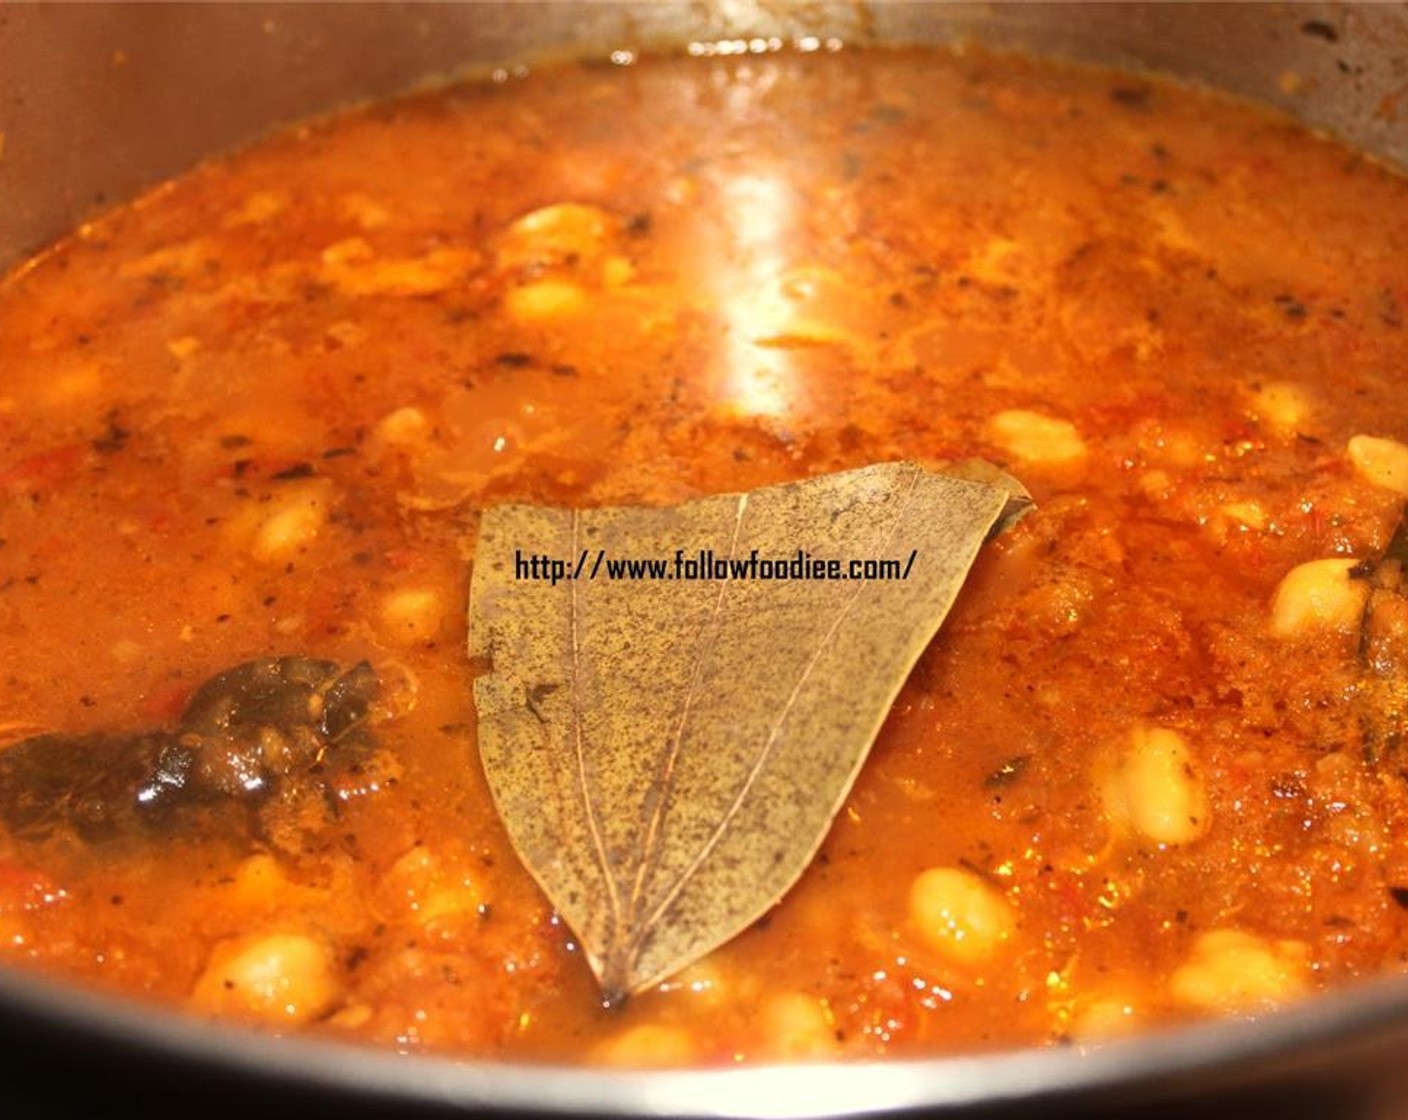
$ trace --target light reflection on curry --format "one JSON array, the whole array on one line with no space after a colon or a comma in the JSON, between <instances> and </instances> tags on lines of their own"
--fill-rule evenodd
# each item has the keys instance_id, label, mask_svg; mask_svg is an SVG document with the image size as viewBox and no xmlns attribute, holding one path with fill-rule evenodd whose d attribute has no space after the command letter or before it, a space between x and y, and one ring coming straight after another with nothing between
<instances>
[{"instance_id":1,"label":"light reflection on curry","mask_svg":"<svg viewBox=\"0 0 1408 1120\"><path fill-rule=\"evenodd\" d=\"M397 102L287 131L89 224L0 289L0 631L4 644L0 958L216 1017L424 1051L648 1064L927 1054L1098 1038L1204 1014L1255 1015L1323 988L1400 968L1408 942L1408 854L1394 836L1408 815L1401 743L1408 620L1394 535L1408 491L1408 417L1403 413L1408 185L1388 171L1260 112L1139 78L996 57L899 51L578 65ZM659 990L605 1013L578 950L513 857L477 767L463 618L478 509L505 499L581 505L672 502L881 461L970 457L1000 461L1032 489L1040 510L986 550L949 621L910 679L816 864L769 918ZM364 662L379 683L350 724L321 722L331 686L290 677L315 663L335 681ZM247 721L238 689L222 692L221 735L193 746L190 697L212 679L264 697Z\"/></svg>"}]
</instances>

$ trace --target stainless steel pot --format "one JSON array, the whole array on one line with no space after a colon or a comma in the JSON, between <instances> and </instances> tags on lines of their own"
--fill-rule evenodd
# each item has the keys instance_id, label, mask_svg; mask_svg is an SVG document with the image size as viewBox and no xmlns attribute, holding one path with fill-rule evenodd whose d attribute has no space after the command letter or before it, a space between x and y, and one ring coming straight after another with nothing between
<instances>
[{"instance_id":1,"label":"stainless steel pot","mask_svg":"<svg viewBox=\"0 0 1408 1120\"><path fill-rule=\"evenodd\" d=\"M247 141L274 124L456 73L607 49L769 36L824 35L852 43L973 41L1181 75L1265 101L1399 165L1408 166L1408 6L1397 4L1031 4L699 2L587 3L8 5L0 7L0 269L17 263L91 214L213 153ZM204 1114L407 1115L445 1111L503 1114L796 1116L901 1113L1181 1114L1194 1103L1222 1114L1397 1115L1408 1075L1408 980L1380 981L1252 1023L1230 1022L1155 1034L1097 1049L1030 1051L922 1062L682 1073L615 1073L396 1056L216 1028L0 971L0 1115L98 1116L125 1104L156 1112L197 1109Z\"/></svg>"}]
</instances>

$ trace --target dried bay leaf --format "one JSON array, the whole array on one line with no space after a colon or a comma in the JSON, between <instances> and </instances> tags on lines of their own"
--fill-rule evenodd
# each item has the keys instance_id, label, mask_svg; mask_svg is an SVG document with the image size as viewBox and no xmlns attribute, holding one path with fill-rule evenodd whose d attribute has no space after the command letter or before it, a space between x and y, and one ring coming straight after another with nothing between
<instances>
[{"instance_id":1,"label":"dried bay leaf","mask_svg":"<svg viewBox=\"0 0 1408 1120\"><path fill-rule=\"evenodd\" d=\"M824 839L903 681L949 610L983 541L1029 508L1025 490L993 467L961 465L943 474L902 461L663 508L564 509L506 505L484 511L475 558L470 600L470 653L492 667L475 682L481 756L493 797L521 858L576 934L609 1003L669 976L748 927L797 880ZM677 552L688 560L707 550L720 560L791 557L800 549L819 559L911 559L906 578L885 580L608 579L604 559L662 558L672 573ZM563 579L528 578L524 562L532 556L562 560Z\"/></svg>"}]
</instances>

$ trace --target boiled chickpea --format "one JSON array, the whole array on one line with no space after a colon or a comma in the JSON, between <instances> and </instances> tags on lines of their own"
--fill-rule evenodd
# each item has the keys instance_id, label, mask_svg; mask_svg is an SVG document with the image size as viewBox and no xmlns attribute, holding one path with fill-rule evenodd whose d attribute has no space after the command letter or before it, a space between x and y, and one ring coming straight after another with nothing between
<instances>
[{"instance_id":1,"label":"boiled chickpea","mask_svg":"<svg viewBox=\"0 0 1408 1120\"><path fill-rule=\"evenodd\" d=\"M610 214L595 206L570 202L545 206L521 216L508 227L497 255L499 266L507 268L533 268L589 259L603 252L614 232L617 223Z\"/></svg>"},{"instance_id":2,"label":"boiled chickpea","mask_svg":"<svg viewBox=\"0 0 1408 1120\"><path fill-rule=\"evenodd\" d=\"M345 294L355 296L399 295L420 296L438 293L451 287L478 262L478 254L470 250L439 247L420 257L402 258L380 258L364 238L354 237L330 245L321 253L323 277Z\"/></svg>"},{"instance_id":3,"label":"boiled chickpea","mask_svg":"<svg viewBox=\"0 0 1408 1120\"><path fill-rule=\"evenodd\" d=\"M1272 634L1280 638L1299 637L1330 630L1348 632L1359 626L1368 593L1367 583L1349 578L1358 561L1350 558L1330 558L1303 563L1292 569L1279 584L1272 600L1270 626Z\"/></svg>"},{"instance_id":4,"label":"boiled chickpea","mask_svg":"<svg viewBox=\"0 0 1408 1120\"><path fill-rule=\"evenodd\" d=\"M309 545L325 527L329 511L330 493L327 484L318 482L284 492L260 508L261 515L250 550L256 559L266 563L282 563Z\"/></svg>"},{"instance_id":5,"label":"boiled chickpea","mask_svg":"<svg viewBox=\"0 0 1408 1120\"><path fill-rule=\"evenodd\" d=\"M1253 391L1251 402L1258 419L1273 433L1284 438L1293 438L1297 432L1302 430L1311 417L1315 407L1314 399L1309 390L1295 383L1274 381L1265 383Z\"/></svg>"},{"instance_id":6,"label":"boiled chickpea","mask_svg":"<svg viewBox=\"0 0 1408 1120\"><path fill-rule=\"evenodd\" d=\"M1360 475L1373 484L1408 497L1408 446L1395 440L1358 434L1349 441L1347 449L1348 457Z\"/></svg>"},{"instance_id":7,"label":"boiled chickpea","mask_svg":"<svg viewBox=\"0 0 1408 1120\"><path fill-rule=\"evenodd\" d=\"M266 853L258 853L245 859L236 870L229 887L232 898L239 906L251 909L260 907L267 908L275 906L289 894L305 890L294 885L288 878L278 860Z\"/></svg>"},{"instance_id":8,"label":"boiled chickpea","mask_svg":"<svg viewBox=\"0 0 1408 1120\"><path fill-rule=\"evenodd\" d=\"M282 932L228 940L217 945L206 968L195 984L191 1003L196 1010L215 1015L277 1026L305 1023L321 1017L338 1002L342 991L330 948L320 939L304 934Z\"/></svg>"},{"instance_id":9,"label":"boiled chickpea","mask_svg":"<svg viewBox=\"0 0 1408 1120\"><path fill-rule=\"evenodd\" d=\"M819 1058L835 1055L840 1050L834 1025L822 1001L799 992L787 992L770 997L764 1009L763 1018L767 1034L766 1050L769 1057L781 1059Z\"/></svg>"},{"instance_id":10,"label":"boiled chickpea","mask_svg":"<svg viewBox=\"0 0 1408 1120\"><path fill-rule=\"evenodd\" d=\"M1203 778L1186 743L1178 733L1168 729L1139 727L1132 733L1130 745L1105 784L1104 801L1113 821L1160 845L1185 845L1206 833L1211 815Z\"/></svg>"},{"instance_id":11,"label":"boiled chickpea","mask_svg":"<svg viewBox=\"0 0 1408 1120\"><path fill-rule=\"evenodd\" d=\"M647 1023L629 1029L608 1039L594 1050L597 1059L609 1065L633 1068L658 1068L687 1066L695 1060L696 1048L689 1033L673 1026Z\"/></svg>"},{"instance_id":12,"label":"boiled chickpea","mask_svg":"<svg viewBox=\"0 0 1408 1120\"><path fill-rule=\"evenodd\" d=\"M603 262L601 272L601 284L607 288L619 288L628 284L635 278L636 272L635 268L627 258L619 256L609 258Z\"/></svg>"},{"instance_id":13,"label":"boiled chickpea","mask_svg":"<svg viewBox=\"0 0 1408 1120\"><path fill-rule=\"evenodd\" d=\"M909 895L909 916L912 924L926 944L956 963L969 966L983 963L996 956L1015 935L1017 928L1016 913L1004 897L977 875L958 868L934 868L922 872L912 883Z\"/></svg>"},{"instance_id":14,"label":"boiled chickpea","mask_svg":"<svg viewBox=\"0 0 1408 1120\"><path fill-rule=\"evenodd\" d=\"M1137 1030L1141 1025L1137 1007L1130 999L1116 996L1105 996L1088 1003L1075 1014L1070 1023L1070 1033L1077 1039L1091 1042L1125 1036Z\"/></svg>"},{"instance_id":15,"label":"boiled chickpea","mask_svg":"<svg viewBox=\"0 0 1408 1120\"><path fill-rule=\"evenodd\" d=\"M413 445L423 442L430 434L430 423L422 410L413 406L405 406L390 412L377 423L374 433L377 439L386 443L400 446Z\"/></svg>"},{"instance_id":16,"label":"boiled chickpea","mask_svg":"<svg viewBox=\"0 0 1408 1120\"><path fill-rule=\"evenodd\" d=\"M421 257L382 260L333 273L332 280L340 289L353 296L376 296L381 295L422 296L435 294L450 289L478 263L477 255L469 251L444 248L438 248Z\"/></svg>"},{"instance_id":17,"label":"boiled chickpea","mask_svg":"<svg viewBox=\"0 0 1408 1120\"><path fill-rule=\"evenodd\" d=\"M380 615L383 631L390 640L403 645L416 645L432 640L439 632L447 612L442 595L433 588L403 588L389 593L382 599Z\"/></svg>"},{"instance_id":18,"label":"boiled chickpea","mask_svg":"<svg viewBox=\"0 0 1408 1120\"><path fill-rule=\"evenodd\" d=\"M526 322L548 320L566 317L580 313L588 303L586 291L580 286L569 281L554 279L544 279L510 290L505 298L506 311L515 319Z\"/></svg>"},{"instance_id":19,"label":"boiled chickpea","mask_svg":"<svg viewBox=\"0 0 1408 1120\"><path fill-rule=\"evenodd\" d=\"M1228 518L1247 529L1254 531L1264 531L1268 524L1268 518L1266 512L1259 502L1253 501L1245 501L1225 504L1220 511Z\"/></svg>"},{"instance_id":20,"label":"boiled chickpea","mask_svg":"<svg viewBox=\"0 0 1408 1120\"><path fill-rule=\"evenodd\" d=\"M1174 972L1169 985L1170 994L1178 1003L1200 1010L1225 1014L1248 1013L1270 1010L1304 993L1307 987L1304 974L1306 947L1300 943L1289 941L1272 942L1234 928L1208 931L1198 938L1187 961Z\"/></svg>"},{"instance_id":21,"label":"boiled chickpea","mask_svg":"<svg viewBox=\"0 0 1408 1120\"><path fill-rule=\"evenodd\" d=\"M732 977L723 972L713 957L705 957L675 974L659 986L659 990L687 996L690 1004L711 1007L719 1007L729 1003L753 997L756 980L748 977Z\"/></svg>"},{"instance_id":22,"label":"boiled chickpea","mask_svg":"<svg viewBox=\"0 0 1408 1120\"><path fill-rule=\"evenodd\" d=\"M1069 463L1083 458L1087 452L1085 442L1071 423L1036 412L1025 410L1008 410L996 414L988 424L988 433L993 442L1017 458L1038 463Z\"/></svg>"}]
</instances>

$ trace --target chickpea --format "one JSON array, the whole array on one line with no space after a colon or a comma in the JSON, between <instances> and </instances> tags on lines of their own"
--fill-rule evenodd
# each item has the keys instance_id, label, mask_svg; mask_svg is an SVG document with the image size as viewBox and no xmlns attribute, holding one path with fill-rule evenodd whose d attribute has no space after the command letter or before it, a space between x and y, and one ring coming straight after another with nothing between
<instances>
[{"instance_id":1,"label":"chickpea","mask_svg":"<svg viewBox=\"0 0 1408 1120\"><path fill-rule=\"evenodd\" d=\"M543 207L523 215L509 226L497 255L499 266L506 268L538 268L591 259L603 252L615 232L616 222L611 215L597 207L576 203L561 203Z\"/></svg>"},{"instance_id":2,"label":"chickpea","mask_svg":"<svg viewBox=\"0 0 1408 1120\"><path fill-rule=\"evenodd\" d=\"M997 413L988 424L989 439L1017 458L1040 463L1069 463L1083 458L1087 452L1086 445L1074 426L1067 421L1026 410L1009 410Z\"/></svg>"},{"instance_id":3,"label":"chickpea","mask_svg":"<svg viewBox=\"0 0 1408 1120\"><path fill-rule=\"evenodd\" d=\"M995 957L1016 934L1017 920L1013 908L1001 894L977 875L958 868L934 868L922 872L912 883L909 895L909 918L926 944L957 964L971 966L981 964Z\"/></svg>"},{"instance_id":4,"label":"chickpea","mask_svg":"<svg viewBox=\"0 0 1408 1120\"><path fill-rule=\"evenodd\" d=\"M1358 561L1348 558L1331 558L1307 562L1292 569L1278 585L1272 601L1270 626L1272 634L1280 638L1300 637L1327 630L1347 632L1357 627L1361 619L1369 588L1363 581L1351 580L1349 573Z\"/></svg>"},{"instance_id":5,"label":"chickpea","mask_svg":"<svg viewBox=\"0 0 1408 1120\"><path fill-rule=\"evenodd\" d=\"M446 614L445 605L439 592L431 588L406 588L391 592L383 598L380 615L384 631L390 639L404 645L415 645L430 641L438 634Z\"/></svg>"},{"instance_id":6,"label":"chickpea","mask_svg":"<svg viewBox=\"0 0 1408 1120\"><path fill-rule=\"evenodd\" d=\"M217 945L191 996L194 1009L209 1014L275 1026L305 1023L320 1018L336 1004L342 994L330 948L319 938L300 933L273 933L227 940Z\"/></svg>"},{"instance_id":7,"label":"chickpea","mask_svg":"<svg viewBox=\"0 0 1408 1120\"><path fill-rule=\"evenodd\" d=\"M1167 468L1186 469L1206 461L1206 452L1203 439L1197 432L1173 423L1164 423L1153 426L1140 437L1139 449L1151 464Z\"/></svg>"},{"instance_id":8,"label":"chickpea","mask_svg":"<svg viewBox=\"0 0 1408 1120\"><path fill-rule=\"evenodd\" d=\"M1283 438L1292 438L1302 430L1314 411L1315 403L1310 391L1300 385L1290 382L1271 381L1262 385L1251 394L1252 408L1258 419L1274 434Z\"/></svg>"},{"instance_id":9,"label":"chickpea","mask_svg":"<svg viewBox=\"0 0 1408 1120\"><path fill-rule=\"evenodd\" d=\"M557 319L577 314L587 305L587 295L583 288L569 281L553 279L543 279L510 290L505 298L506 308L511 317L523 322Z\"/></svg>"},{"instance_id":10,"label":"chickpea","mask_svg":"<svg viewBox=\"0 0 1408 1120\"><path fill-rule=\"evenodd\" d=\"M397 915L409 918L432 935L449 941L471 929L479 922L481 907L488 901L480 885L466 873L420 845L403 853L380 880L385 903Z\"/></svg>"},{"instance_id":11,"label":"chickpea","mask_svg":"<svg viewBox=\"0 0 1408 1120\"><path fill-rule=\"evenodd\" d=\"M635 1068L687 1067L694 1059L696 1050L690 1035L681 1029L663 1024L647 1023L629 1029L607 1039L595 1049L595 1056L608 1065Z\"/></svg>"},{"instance_id":12,"label":"chickpea","mask_svg":"<svg viewBox=\"0 0 1408 1120\"><path fill-rule=\"evenodd\" d=\"M430 891L419 905L416 916L419 924L430 932L448 939L462 931L466 922L473 924L479 922L481 909L485 904L484 896L473 883L465 880L460 883L438 887Z\"/></svg>"},{"instance_id":13,"label":"chickpea","mask_svg":"<svg viewBox=\"0 0 1408 1120\"><path fill-rule=\"evenodd\" d=\"M1349 441L1347 449L1348 457L1360 475L1373 484L1408 497L1408 446L1398 441L1366 435L1357 435Z\"/></svg>"},{"instance_id":14,"label":"chickpea","mask_svg":"<svg viewBox=\"0 0 1408 1120\"><path fill-rule=\"evenodd\" d=\"M404 406L389 413L377 423L374 433L377 439L388 444L400 446L417 444L424 441L430 433L430 423L422 410L413 406Z\"/></svg>"},{"instance_id":15,"label":"chickpea","mask_svg":"<svg viewBox=\"0 0 1408 1120\"><path fill-rule=\"evenodd\" d=\"M1268 517L1262 506L1257 501L1246 501L1225 504L1220 511L1228 518L1247 529L1254 531L1264 531L1268 524Z\"/></svg>"},{"instance_id":16,"label":"chickpea","mask_svg":"<svg viewBox=\"0 0 1408 1120\"><path fill-rule=\"evenodd\" d=\"M1203 780L1185 741L1175 730L1139 727L1133 732L1130 746L1105 784L1104 797L1107 811L1117 826L1125 826L1140 837L1162 845L1186 845L1206 833L1212 816Z\"/></svg>"},{"instance_id":17,"label":"chickpea","mask_svg":"<svg viewBox=\"0 0 1408 1120\"><path fill-rule=\"evenodd\" d=\"M435 294L451 288L478 262L474 254L461 250L438 248L422 257L363 261L357 258L325 264L324 273L326 279L348 296L421 296Z\"/></svg>"},{"instance_id":18,"label":"chickpea","mask_svg":"<svg viewBox=\"0 0 1408 1120\"><path fill-rule=\"evenodd\" d=\"M1245 932L1233 929L1219 929L1202 934L1194 944L1188 960L1175 971L1169 982L1170 993L1176 1002L1198 1010L1227 1014L1251 1014L1272 1009L1303 994L1307 987L1304 975L1306 946L1294 941L1271 942Z\"/></svg>"},{"instance_id":19,"label":"chickpea","mask_svg":"<svg viewBox=\"0 0 1408 1120\"><path fill-rule=\"evenodd\" d=\"M823 1002L799 992L787 992L771 997L765 1006L763 1016L767 1031L767 1056L781 1059L823 1058L836 1055L839 1050L834 1024Z\"/></svg>"},{"instance_id":20,"label":"chickpea","mask_svg":"<svg viewBox=\"0 0 1408 1120\"><path fill-rule=\"evenodd\" d=\"M384 295L419 296L435 294L450 289L479 262L473 252L438 247L422 257L388 260L354 270L334 282L351 295Z\"/></svg>"},{"instance_id":21,"label":"chickpea","mask_svg":"<svg viewBox=\"0 0 1408 1120\"><path fill-rule=\"evenodd\" d=\"M754 992L747 990L754 986L746 979L740 980L722 973L714 958L706 957L675 974L661 984L657 990L687 997L690 1004L714 1008L752 998Z\"/></svg>"},{"instance_id":22,"label":"chickpea","mask_svg":"<svg viewBox=\"0 0 1408 1120\"><path fill-rule=\"evenodd\" d=\"M365 1026L375 1017L373 1006L363 1003L349 1005L335 1012L327 1018L327 1024L349 1030L356 1030Z\"/></svg>"},{"instance_id":23,"label":"chickpea","mask_svg":"<svg viewBox=\"0 0 1408 1120\"><path fill-rule=\"evenodd\" d=\"M277 860L267 853L258 853L245 859L237 869L231 884L231 893L241 906L252 908L274 906L293 887Z\"/></svg>"},{"instance_id":24,"label":"chickpea","mask_svg":"<svg viewBox=\"0 0 1408 1120\"><path fill-rule=\"evenodd\" d=\"M261 517L255 530L251 551L257 560L267 563L282 563L310 545L326 524L329 508L330 488L324 481L308 485L288 490L260 508Z\"/></svg>"},{"instance_id":25,"label":"chickpea","mask_svg":"<svg viewBox=\"0 0 1408 1120\"><path fill-rule=\"evenodd\" d=\"M286 912L293 907L314 907L325 904L330 888L304 885L289 878L279 860L267 853L257 853L244 858L225 887L225 904L236 907L245 914L261 911L267 913Z\"/></svg>"},{"instance_id":26,"label":"chickpea","mask_svg":"<svg viewBox=\"0 0 1408 1120\"><path fill-rule=\"evenodd\" d=\"M619 256L613 256L603 262L601 273L601 281L604 288L619 288L628 284L635 278L636 272L635 268L627 258Z\"/></svg>"},{"instance_id":27,"label":"chickpea","mask_svg":"<svg viewBox=\"0 0 1408 1120\"><path fill-rule=\"evenodd\" d=\"M323 278L349 296L377 296L384 295L417 296L434 294L450 288L479 262L478 254L471 250L439 247L422 256L407 258L380 258L364 238L352 237L328 246L321 254Z\"/></svg>"},{"instance_id":28,"label":"chickpea","mask_svg":"<svg viewBox=\"0 0 1408 1120\"><path fill-rule=\"evenodd\" d=\"M28 938L28 927L17 915L0 913L0 950L7 948L24 946Z\"/></svg>"},{"instance_id":29,"label":"chickpea","mask_svg":"<svg viewBox=\"0 0 1408 1120\"><path fill-rule=\"evenodd\" d=\"M1130 999L1114 996L1107 996L1097 999L1081 1008L1072 1019L1070 1026L1071 1034L1079 1039L1091 1042L1121 1037L1131 1034L1140 1026L1140 1019L1136 1005Z\"/></svg>"}]
</instances>

